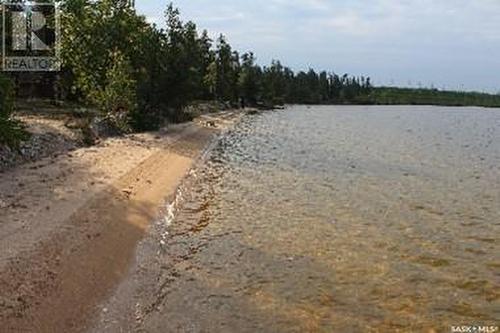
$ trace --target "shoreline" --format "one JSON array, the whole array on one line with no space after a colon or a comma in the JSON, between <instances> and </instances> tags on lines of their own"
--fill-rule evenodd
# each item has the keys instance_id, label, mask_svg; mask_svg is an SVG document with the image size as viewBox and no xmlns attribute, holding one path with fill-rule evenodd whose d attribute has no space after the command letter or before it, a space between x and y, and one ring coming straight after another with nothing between
<instances>
[{"instance_id":1,"label":"shoreline","mask_svg":"<svg viewBox=\"0 0 500 333\"><path fill-rule=\"evenodd\" d=\"M155 312L160 305L159 301L165 298L168 293L167 282L175 278L169 269L172 263L162 261L161 255L170 250L177 254L177 249L170 249L169 242L171 235L171 229L174 225L178 210L182 209L182 205L189 195L198 176L198 171L203 167L214 148L232 126L227 126L214 139L209 142L192 164L186 175L182 178L174 193L166 199L156 217L152 221L149 229L138 244L132 262L124 279L118 284L113 292L105 301L98 305L96 315L86 332L130 332L141 331L143 325L150 314ZM176 255L172 255L173 263L180 259ZM181 229L189 228L189 226L182 226ZM163 287L158 290L159 283Z\"/></svg>"},{"instance_id":2,"label":"shoreline","mask_svg":"<svg viewBox=\"0 0 500 333\"><path fill-rule=\"evenodd\" d=\"M363 108L351 108L349 113L335 112L335 108L319 110L315 119L303 105L294 111L270 113L260 119L245 121L214 150L207 167L195 171L193 187L181 187L185 198L174 222L167 228L159 228L141 244L133 268L110 301L102 304L98 323L89 332L194 332L361 331L368 327L375 331L406 330L436 332L473 317L484 325L493 324L494 270L496 263L494 241L490 236L496 227L485 222L495 219L496 193L491 185L495 174L493 169L477 178L470 170L487 170L495 165L495 144L491 156L483 151L469 155L473 164L459 163L463 155L452 148L458 146L461 152L469 152L467 144L477 147L495 138L495 132L487 130L497 117L494 113L477 116L471 108L468 115L437 112L421 114L415 109L405 117L406 108L380 115L369 111L359 113ZM464 246L442 248L450 236L456 236ZM468 194L462 197L450 180L459 178ZM469 205L470 198L481 198L482 206ZM464 264L470 265L471 271L459 270ZM442 132L443 124L450 128L450 134ZM485 279L477 284L477 272ZM468 300L466 309L461 306L463 298ZM335 143L333 150L322 143ZM313 147L310 156L305 147ZM472 247L482 252L468 252ZM164 231L168 237L159 238ZM479 129L480 137L473 133Z\"/></svg>"},{"instance_id":3,"label":"shoreline","mask_svg":"<svg viewBox=\"0 0 500 333\"><path fill-rule=\"evenodd\" d=\"M177 125L165 132L138 134L106 141L98 146L80 149L54 159L44 159L1 174L0 191L9 195L1 198L4 205L0 211L0 237L2 244L0 255L0 324L6 332L28 330L43 332L66 331L82 331L88 328L96 314L97 306L106 300L125 277L133 260L137 245L144 237L166 199L174 196L178 186L216 137L237 121L244 111L229 111L199 117L191 123Z\"/></svg>"}]
</instances>

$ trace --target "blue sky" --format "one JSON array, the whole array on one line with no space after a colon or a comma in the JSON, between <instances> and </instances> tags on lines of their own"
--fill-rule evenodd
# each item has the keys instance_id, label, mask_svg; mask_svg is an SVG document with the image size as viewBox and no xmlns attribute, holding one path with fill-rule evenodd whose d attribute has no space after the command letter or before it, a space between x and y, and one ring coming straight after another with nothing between
<instances>
[{"instance_id":1,"label":"blue sky","mask_svg":"<svg viewBox=\"0 0 500 333\"><path fill-rule=\"evenodd\" d=\"M393 84L405 86L433 85L437 88L459 89L500 92L500 0L250 0L246 1L228 0L179 0L173 2L181 11L183 20L192 20L202 29L207 29L213 37L223 32L233 46L240 51L253 50L257 56L259 63L266 64L276 58L296 70L309 68L333 70L337 72L371 76L377 84ZM163 25L163 12L168 1L136 0L136 8L152 22Z\"/></svg>"}]
</instances>

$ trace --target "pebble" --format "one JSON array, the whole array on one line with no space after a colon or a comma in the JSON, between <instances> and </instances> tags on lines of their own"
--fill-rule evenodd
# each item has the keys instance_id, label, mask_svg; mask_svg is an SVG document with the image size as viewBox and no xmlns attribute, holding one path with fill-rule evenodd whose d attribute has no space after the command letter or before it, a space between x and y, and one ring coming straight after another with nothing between
<instances>
[{"instance_id":1,"label":"pebble","mask_svg":"<svg viewBox=\"0 0 500 333\"><path fill-rule=\"evenodd\" d=\"M56 152L62 152L71 150L79 147L82 145L80 137L81 135L78 130L73 130L74 137L68 136L66 132L58 126L62 123L57 120L52 120L50 124L53 124L54 132L48 132L45 128L35 124L28 120L26 124L28 128L34 127L35 128L29 140L21 143L19 149L12 149L0 144L0 171L4 171L23 163L36 161L42 158L50 156Z\"/></svg>"},{"instance_id":2,"label":"pebble","mask_svg":"<svg viewBox=\"0 0 500 333\"><path fill-rule=\"evenodd\" d=\"M0 199L0 209L3 209L8 207L8 204L4 201Z\"/></svg>"}]
</instances>

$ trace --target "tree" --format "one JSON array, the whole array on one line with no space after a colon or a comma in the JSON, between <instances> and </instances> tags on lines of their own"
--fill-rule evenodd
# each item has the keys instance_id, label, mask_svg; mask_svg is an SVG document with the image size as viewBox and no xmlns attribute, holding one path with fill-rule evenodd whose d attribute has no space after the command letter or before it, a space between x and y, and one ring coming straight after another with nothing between
<instances>
[{"instance_id":1,"label":"tree","mask_svg":"<svg viewBox=\"0 0 500 333\"><path fill-rule=\"evenodd\" d=\"M313 70L296 73L276 60L266 67L258 66L253 52L241 55L233 49L224 36L220 35L214 46L206 31L199 33L195 22L182 22L179 10L169 3L165 12L165 30L148 23L144 17L137 14L128 0L63 0L62 5L62 71L57 78L61 97L84 103L97 108L104 113L113 112L120 103L132 111L134 127L152 129L155 123L158 127L163 117L173 121L184 119L183 108L196 100L202 99L207 100L215 99L233 103L242 97L252 105L262 101L269 105L288 103L322 103L355 102L363 95L368 96L371 90L369 78L357 79L345 75L341 77L324 71L318 74ZM117 91L126 91L131 101L118 101Z\"/></svg>"},{"instance_id":2,"label":"tree","mask_svg":"<svg viewBox=\"0 0 500 333\"><path fill-rule=\"evenodd\" d=\"M98 92L94 98L96 103L103 112L107 115L117 128L124 132L129 131L128 122L128 115L136 110L136 83L132 76L132 69L128 60L120 51L116 50L110 56L112 60L112 64L106 76L106 84L104 90Z\"/></svg>"},{"instance_id":3,"label":"tree","mask_svg":"<svg viewBox=\"0 0 500 333\"><path fill-rule=\"evenodd\" d=\"M259 66L255 65L255 56L251 51L242 55L241 60L241 68L239 77L238 82L238 86L241 97L245 99L250 105L255 105L259 99L261 94L261 80L262 72Z\"/></svg>"},{"instance_id":4,"label":"tree","mask_svg":"<svg viewBox=\"0 0 500 333\"><path fill-rule=\"evenodd\" d=\"M227 43L226 38L222 35L220 35L217 41L217 47L215 53L215 60L217 76L216 77L216 97L225 101L235 101L238 97L237 85L239 73L239 57L237 53L232 51L231 46Z\"/></svg>"}]
</instances>

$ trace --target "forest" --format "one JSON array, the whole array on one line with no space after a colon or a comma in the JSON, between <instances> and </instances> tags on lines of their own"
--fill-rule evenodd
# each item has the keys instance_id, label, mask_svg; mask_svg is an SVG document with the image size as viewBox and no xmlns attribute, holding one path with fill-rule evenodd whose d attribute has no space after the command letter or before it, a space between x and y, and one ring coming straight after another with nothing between
<instances>
[{"instance_id":1,"label":"forest","mask_svg":"<svg viewBox=\"0 0 500 333\"><path fill-rule=\"evenodd\" d=\"M413 88L383 87L378 87L373 89L371 94L370 99L373 104L389 105L393 104L398 105L428 105L451 106L470 106L493 107L500 107L500 94L491 94L475 92L451 91L440 90L429 88L426 89L422 88L417 89Z\"/></svg>"},{"instance_id":2,"label":"forest","mask_svg":"<svg viewBox=\"0 0 500 333\"><path fill-rule=\"evenodd\" d=\"M486 95L441 94L435 91L420 91L374 88L369 77L340 75L332 71L316 71L312 69L297 72L276 60L265 66L258 65L256 57L252 51L241 52L233 48L223 34L213 41L206 30L200 31L194 22L181 20L180 12L171 2L165 9L164 28L148 23L145 17L137 13L131 0L66 0L57 1L61 15L61 68L59 72L41 74L33 72L5 72L0 75L0 143L13 145L23 138L22 125L12 118L15 98L45 98L60 102L75 103L93 108L112 119L122 131L156 129L165 119L175 122L186 120L185 107L198 101L219 101L229 107L248 106L271 107L284 104L368 104L419 103L499 106L498 96Z\"/></svg>"}]
</instances>

